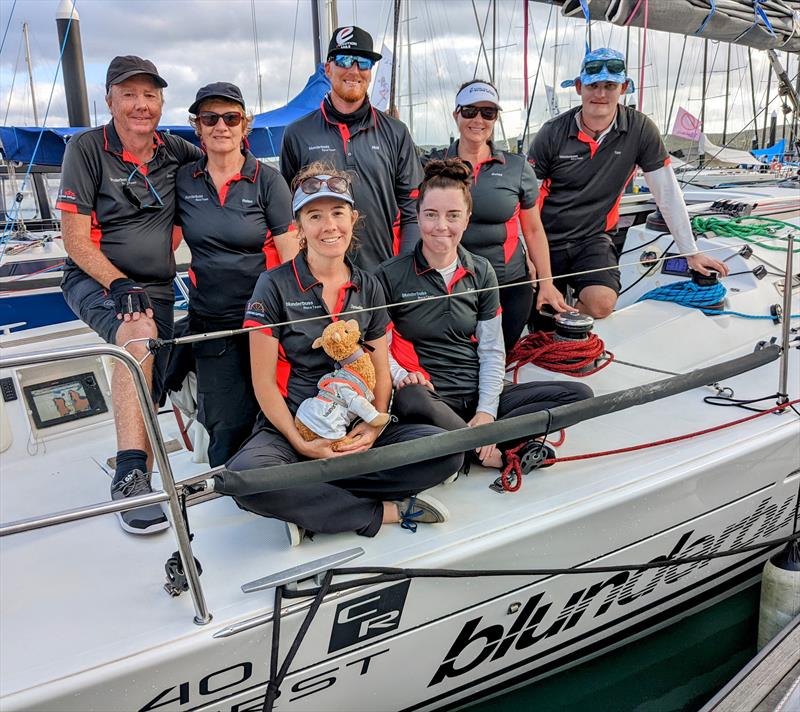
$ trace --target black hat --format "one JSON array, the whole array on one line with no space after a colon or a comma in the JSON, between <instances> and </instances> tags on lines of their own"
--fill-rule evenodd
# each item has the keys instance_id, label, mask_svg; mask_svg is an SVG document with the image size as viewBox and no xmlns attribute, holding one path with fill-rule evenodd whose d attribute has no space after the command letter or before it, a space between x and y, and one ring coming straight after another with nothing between
<instances>
[{"instance_id":1,"label":"black hat","mask_svg":"<svg viewBox=\"0 0 800 712\"><path fill-rule=\"evenodd\" d=\"M334 56L339 54L363 57L371 59L376 62L382 60L382 55L373 51L373 38L368 32L356 26L346 26L335 29L329 44L327 57L328 61Z\"/></svg>"},{"instance_id":2,"label":"black hat","mask_svg":"<svg viewBox=\"0 0 800 712\"><path fill-rule=\"evenodd\" d=\"M162 88L167 87L167 82L159 75L156 67L151 61L132 55L114 57L108 67L106 78L106 92L108 92L111 86L118 84L133 76L140 74L145 74L151 76L157 85Z\"/></svg>"},{"instance_id":3,"label":"black hat","mask_svg":"<svg viewBox=\"0 0 800 712\"><path fill-rule=\"evenodd\" d=\"M193 114L197 114L200 104L205 100L211 98L217 98L229 100L240 105L245 109L245 104L240 88L234 84L226 82L215 82L204 86L199 89L196 95L195 100L189 108L189 112Z\"/></svg>"}]
</instances>

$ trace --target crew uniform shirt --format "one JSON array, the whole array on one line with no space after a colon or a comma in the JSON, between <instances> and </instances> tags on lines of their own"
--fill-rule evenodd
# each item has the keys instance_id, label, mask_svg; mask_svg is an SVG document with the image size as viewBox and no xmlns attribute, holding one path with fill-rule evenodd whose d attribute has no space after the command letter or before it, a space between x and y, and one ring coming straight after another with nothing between
<instances>
[{"instance_id":1,"label":"crew uniform shirt","mask_svg":"<svg viewBox=\"0 0 800 712\"><path fill-rule=\"evenodd\" d=\"M149 287L152 296L173 299L171 281L176 271L172 243L172 233L175 214L175 181L178 168L202 156L199 149L181 138L157 132L153 134L155 153L149 162L142 164L124 149L112 121L105 126L89 129L76 135L67 143L62 168L62 179L56 207L62 211L91 216L91 239L109 261L129 278ZM126 197L122 189L129 182L136 195L141 196L145 204L157 202L144 180L145 174L163 201L163 207L155 210L140 209ZM70 272L81 269L68 257L65 263L65 279Z\"/></svg>"},{"instance_id":2,"label":"crew uniform shirt","mask_svg":"<svg viewBox=\"0 0 800 712\"><path fill-rule=\"evenodd\" d=\"M619 219L619 206L624 189L633 177L638 166L646 173L659 169L669 164L669 157L657 127L646 115L632 108L619 104L615 123L599 143L580 130L576 120L579 106L545 123L536 136L529 153L529 159L541 183L539 197L542 221L552 249L563 248L583 238L615 230Z\"/></svg>"},{"instance_id":3,"label":"crew uniform shirt","mask_svg":"<svg viewBox=\"0 0 800 712\"><path fill-rule=\"evenodd\" d=\"M204 319L241 321L245 305L252 293L259 275L265 270L281 264L271 236L286 233L292 223L291 196L288 187L278 171L259 162L251 152L245 151L245 161L240 172L227 181L218 192L207 170L207 157L180 168L177 180L178 201L177 222L182 225L184 238L191 250L190 289L190 309Z\"/></svg>"},{"instance_id":4,"label":"crew uniform shirt","mask_svg":"<svg viewBox=\"0 0 800 712\"><path fill-rule=\"evenodd\" d=\"M529 278L525 254L519 236L519 212L536 206L538 192L538 184L532 168L522 155L509 153L496 148L490 141L491 156L487 160L471 167L473 171L473 184L471 188L473 208L468 227L463 236L461 244L470 252L481 256L489 260L500 284L507 284ZM426 159L458 158L458 139L445 151L432 152Z\"/></svg>"},{"instance_id":5,"label":"crew uniform shirt","mask_svg":"<svg viewBox=\"0 0 800 712\"><path fill-rule=\"evenodd\" d=\"M248 327L307 319L311 317L330 314L322 298L322 284L310 271L305 254L301 252L293 260L261 274L246 309L244 326ZM278 387L286 400L289 410L294 414L304 399L318 395L318 379L336 369L336 363L320 348L312 348L313 341L320 336L325 327L338 317L331 317L264 328L263 332L279 340L279 359L276 376ZM358 322L363 340L372 341L385 335L389 322L385 309L365 310L371 307L383 307L386 302L380 285L375 277L362 271L348 259L347 263L351 273L350 281L343 286L338 296L334 313L354 311L341 318L354 319ZM267 425L263 412L259 417L259 425Z\"/></svg>"},{"instance_id":6,"label":"crew uniform shirt","mask_svg":"<svg viewBox=\"0 0 800 712\"><path fill-rule=\"evenodd\" d=\"M408 372L420 372L432 383L436 391L446 396L472 396L478 391L480 367L476 334L479 322L488 321L499 315L500 307L496 277L489 261L458 246L458 266L448 285L439 272L428 264L421 250L421 243L417 243L413 253L396 257L383 264L376 273L383 286L387 302L392 305L390 312L392 322L390 353L397 363ZM423 301L417 301L424 298L451 294L461 296Z\"/></svg>"},{"instance_id":7,"label":"crew uniform shirt","mask_svg":"<svg viewBox=\"0 0 800 712\"><path fill-rule=\"evenodd\" d=\"M411 250L419 237L415 201L418 187L422 180L421 168L411 136L403 123L373 108L367 99L362 107L351 115L339 114L326 97L317 110L289 125L284 132L280 161L281 171L288 184L301 169L315 161L331 162L338 170L349 171L353 179L352 192L356 207L363 219L363 226L356 226L359 248L353 260L362 269L373 270L383 261L394 255Z\"/></svg>"}]
</instances>

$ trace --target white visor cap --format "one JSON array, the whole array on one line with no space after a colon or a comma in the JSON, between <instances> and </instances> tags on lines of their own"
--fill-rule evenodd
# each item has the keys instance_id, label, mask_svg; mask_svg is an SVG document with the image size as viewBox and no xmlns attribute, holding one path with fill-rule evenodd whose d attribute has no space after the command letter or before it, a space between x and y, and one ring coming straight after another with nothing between
<instances>
[{"instance_id":1,"label":"white visor cap","mask_svg":"<svg viewBox=\"0 0 800 712\"><path fill-rule=\"evenodd\" d=\"M488 84L483 82L473 82L459 91L456 97L456 109L462 106L472 105L481 102L488 102L493 104L499 110L503 110L499 103L499 96L495 88Z\"/></svg>"}]
</instances>

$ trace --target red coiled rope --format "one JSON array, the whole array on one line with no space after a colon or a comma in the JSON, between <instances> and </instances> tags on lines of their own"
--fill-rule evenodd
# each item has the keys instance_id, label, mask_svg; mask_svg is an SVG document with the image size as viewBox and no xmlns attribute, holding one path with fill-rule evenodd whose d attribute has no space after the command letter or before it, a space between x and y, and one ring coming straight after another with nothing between
<instances>
[{"instance_id":1,"label":"red coiled rope","mask_svg":"<svg viewBox=\"0 0 800 712\"><path fill-rule=\"evenodd\" d=\"M584 377L595 373L609 365L614 357L612 353L605 350L604 342L594 333L590 333L587 339L578 341L556 340L553 332L539 332L528 335L519 340L508 356L507 365L509 369L513 369L513 379L516 384L519 369L530 363L554 372L567 374L578 377ZM595 365L599 359L603 359L599 365Z\"/></svg>"}]
</instances>

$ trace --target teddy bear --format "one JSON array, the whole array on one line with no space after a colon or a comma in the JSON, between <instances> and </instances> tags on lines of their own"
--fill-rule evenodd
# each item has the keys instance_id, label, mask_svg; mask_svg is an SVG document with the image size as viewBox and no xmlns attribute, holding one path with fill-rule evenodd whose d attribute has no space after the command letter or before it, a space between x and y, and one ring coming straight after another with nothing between
<instances>
[{"instance_id":1,"label":"teddy bear","mask_svg":"<svg viewBox=\"0 0 800 712\"><path fill-rule=\"evenodd\" d=\"M338 369L323 376L318 383L319 393L315 396L304 400L296 412L295 425L304 441L310 441L320 437L334 441L331 448L336 452L349 443L347 429L355 418L359 417L373 427L384 427L392 417L387 413L380 413L373 405L376 376L373 362L362 346L360 329L357 320L335 320L324 329L322 335L312 343L312 348L322 348L328 356L336 362Z\"/></svg>"}]
</instances>

